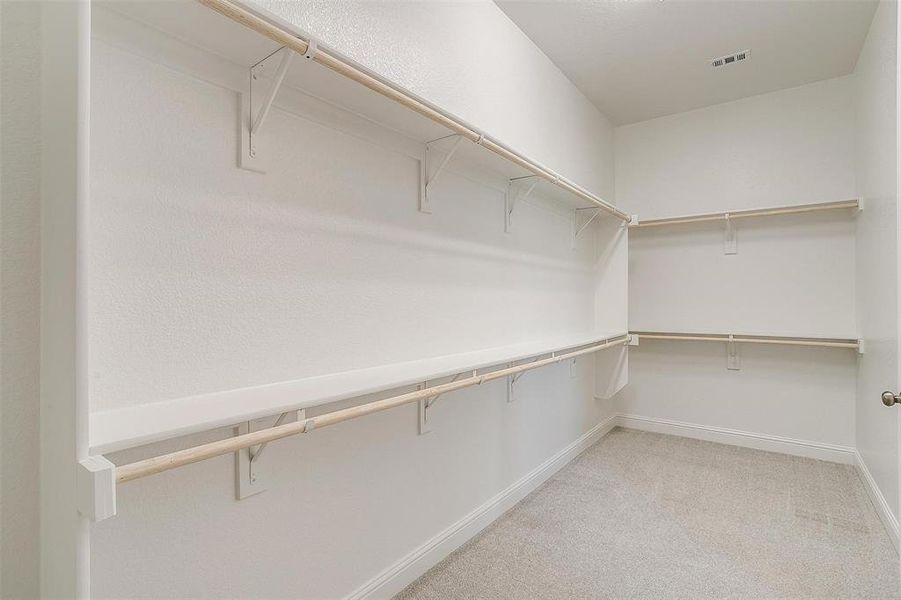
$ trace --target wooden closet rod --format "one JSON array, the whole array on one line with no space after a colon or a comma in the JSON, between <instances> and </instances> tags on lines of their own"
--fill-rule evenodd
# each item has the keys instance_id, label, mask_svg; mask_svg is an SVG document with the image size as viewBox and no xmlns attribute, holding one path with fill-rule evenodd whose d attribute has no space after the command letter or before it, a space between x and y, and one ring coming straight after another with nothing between
<instances>
[{"instance_id":1,"label":"wooden closet rod","mask_svg":"<svg viewBox=\"0 0 901 600\"><path fill-rule=\"evenodd\" d=\"M723 221L727 219L735 219L795 214L844 209L860 209L860 203L858 199L853 199L844 201L755 209L749 209L715 213L710 213L677 217L671 217L634 221L629 223L629 228L636 228L717 221Z\"/></svg>"},{"instance_id":2,"label":"wooden closet rod","mask_svg":"<svg viewBox=\"0 0 901 600\"><path fill-rule=\"evenodd\" d=\"M116 467L116 483L122 483L268 442L303 433L308 433L316 428L327 426L438 395L513 375L627 343L632 339L626 334L586 348L516 366L506 368L480 375L474 371L470 377L385 399L331 412L294 422L217 441Z\"/></svg>"},{"instance_id":3,"label":"wooden closet rod","mask_svg":"<svg viewBox=\"0 0 901 600\"><path fill-rule=\"evenodd\" d=\"M307 56L316 62L410 109L523 168L628 223L632 218L614 206L536 162L503 145L444 111L372 74L366 72L334 52L309 43L283 27L272 23L228 0L197 0L198 2L292 50L303 56Z\"/></svg>"},{"instance_id":4,"label":"wooden closet rod","mask_svg":"<svg viewBox=\"0 0 901 600\"><path fill-rule=\"evenodd\" d=\"M728 334L704 334L661 332L638 332L634 331L629 334L638 336L639 340L707 341L764 344L845 348L858 350L860 346L859 340L855 339L810 338L773 336L756 336Z\"/></svg>"}]
</instances>

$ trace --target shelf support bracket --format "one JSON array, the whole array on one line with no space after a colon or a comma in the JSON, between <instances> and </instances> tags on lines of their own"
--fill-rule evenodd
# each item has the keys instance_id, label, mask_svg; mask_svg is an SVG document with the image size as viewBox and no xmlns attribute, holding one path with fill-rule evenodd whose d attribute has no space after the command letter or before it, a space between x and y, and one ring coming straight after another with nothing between
<instances>
[{"instance_id":1,"label":"shelf support bracket","mask_svg":"<svg viewBox=\"0 0 901 600\"><path fill-rule=\"evenodd\" d=\"M256 446L240 450L235 452L236 466L236 497L240 500L257 494L267 489L266 480L260 469L261 457L269 442L265 442ZM295 414L295 420L300 421L306 418L304 409L281 413L272 427L281 426L291 414ZM252 422L246 422L235 427L235 435L250 433L253 429Z\"/></svg>"},{"instance_id":2,"label":"shelf support bracket","mask_svg":"<svg viewBox=\"0 0 901 600\"><path fill-rule=\"evenodd\" d=\"M740 370L740 357L737 345L734 339L734 335L729 333L729 338L727 344L727 370Z\"/></svg>"},{"instance_id":3,"label":"shelf support bracket","mask_svg":"<svg viewBox=\"0 0 901 600\"><path fill-rule=\"evenodd\" d=\"M590 208L587 210L594 210L594 212L587 222L577 229L576 233L577 239L587 227L599 216L601 212L601 208ZM576 209L577 211L582 209Z\"/></svg>"},{"instance_id":4,"label":"shelf support bracket","mask_svg":"<svg viewBox=\"0 0 901 600\"><path fill-rule=\"evenodd\" d=\"M601 213L601 209L598 207L574 208L572 223L572 248L575 248L577 240L592 222L594 222ZM578 223L578 216L581 212L587 210L594 211L588 220L580 226Z\"/></svg>"},{"instance_id":5,"label":"shelf support bracket","mask_svg":"<svg viewBox=\"0 0 901 600\"><path fill-rule=\"evenodd\" d=\"M103 456L97 455L79 461L77 469L76 488L77 508L80 514L93 522L101 521L116 515L116 468L114 464Z\"/></svg>"},{"instance_id":6,"label":"shelf support bracket","mask_svg":"<svg viewBox=\"0 0 901 600\"><path fill-rule=\"evenodd\" d=\"M425 146L425 152L423 162L423 171L422 175L425 181L424 187L421 191L420 206L420 211L427 214L432 212L429 194L434 183L453 157L463 140L463 136L458 134L452 134L427 142ZM455 138L453 144L432 173L431 162L432 146L449 138Z\"/></svg>"},{"instance_id":7,"label":"shelf support bracket","mask_svg":"<svg viewBox=\"0 0 901 600\"><path fill-rule=\"evenodd\" d=\"M724 252L725 255L737 255L737 236L734 224L729 213L725 213L724 217L725 223L725 229Z\"/></svg>"},{"instance_id":8,"label":"shelf support bracket","mask_svg":"<svg viewBox=\"0 0 901 600\"><path fill-rule=\"evenodd\" d=\"M525 371L512 375L506 377L507 397L507 402L512 404L516 399L516 385L518 381L526 371ZM538 356L527 362L520 364L530 364L539 360L541 360L542 356ZM557 352L552 352L551 357L555 356ZM508 366L509 367L515 366L511 362Z\"/></svg>"},{"instance_id":9,"label":"shelf support bracket","mask_svg":"<svg viewBox=\"0 0 901 600\"><path fill-rule=\"evenodd\" d=\"M275 98L283 82L292 59L295 54L293 50L283 47L283 55L278 67L272 84L263 99L261 108L255 117L251 127L251 140L254 135L258 134L269 113ZM257 80L258 75L256 72L258 66L251 67L251 103L253 98L253 81ZM253 150L253 142L250 149Z\"/></svg>"},{"instance_id":10,"label":"shelf support bracket","mask_svg":"<svg viewBox=\"0 0 901 600\"><path fill-rule=\"evenodd\" d=\"M239 117L241 121L241 145L239 167L260 172L264 172L262 168L256 161L258 154L257 144L260 131L269 114L275 98L284 80L292 60L296 53L289 48L283 47L254 64L249 71L249 95L241 94L241 104ZM262 98L262 102L258 110L256 107L255 96L255 82L259 80L265 63L279 52L283 53L271 85Z\"/></svg>"},{"instance_id":11,"label":"shelf support bracket","mask_svg":"<svg viewBox=\"0 0 901 600\"><path fill-rule=\"evenodd\" d=\"M431 431L428 410L431 398L423 398L418 401L418 434L423 435ZM417 390L423 390L428 388L428 382L424 382L417 386Z\"/></svg>"},{"instance_id":12,"label":"shelf support bracket","mask_svg":"<svg viewBox=\"0 0 901 600\"><path fill-rule=\"evenodd\" d=\"M258 462L263 452L269 443L265 442L255 447L250 449L250 461L252 465ZM280 414L273 426L274 427L282 425L290 413L286 412ZM300 409L296 411L296 421L305 420L305 409Z\"/></svg>"},{"instance_id":13,"label":"shelf support bracket","mask_svg":"<svg viewBox=\"0 0 901 600\"><path fill-rule=\"evenodd\" d=\"M419 436L431 431L431 425L429 419L429 410L442 395L441 393L432 396L418 400L419 428ZM428 389L428 380L417 386L417 390L421 390ZM447 383L452 383L458 380L464 373L458 373ZM472 370L470 376L477 377L477 370Z\"/></svg>"},{"instance_id":14,"label":"shelf support bracket","mask_svg":"<svg viewBox=\"0 0 901 600\"><path fill-rule=\"evenodd\" d=\"M509 179L505 195L505 217L504 230L509 233L512 228L512 220L513 212L518 201L525 201L533 191L541 179L538 175L530 175L528 176L519 177ZM530 180L528 187L523 191L524 186L520 184Z\"/></svg>"}]
</instances>

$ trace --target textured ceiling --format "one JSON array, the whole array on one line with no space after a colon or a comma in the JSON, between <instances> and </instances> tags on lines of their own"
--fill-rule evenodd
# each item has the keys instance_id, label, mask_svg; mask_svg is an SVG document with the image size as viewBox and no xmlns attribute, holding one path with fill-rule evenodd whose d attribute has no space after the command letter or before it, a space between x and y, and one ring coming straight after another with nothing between
<instances>
[{"instance_id":1,"label":"textured ceiling","mask_svg":"<svg viewBox=\"0 0 901 600\"><path fill-rule=\"evenodd\" d=\"M630 123L848 74L853 70L877 4L868 0L720 0L714 1L668 0L520 1L496 0L499 6L616 125ZM709 66L710 59L750 48L751 60L716 70Z\"/></svg>"}]
</instances>

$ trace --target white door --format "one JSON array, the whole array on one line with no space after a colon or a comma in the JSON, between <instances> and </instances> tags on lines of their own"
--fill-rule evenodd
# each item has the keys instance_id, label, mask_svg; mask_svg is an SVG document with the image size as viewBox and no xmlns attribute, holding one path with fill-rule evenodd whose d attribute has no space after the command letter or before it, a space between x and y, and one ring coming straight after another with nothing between
<instances>
[{"instance_id":1,"label":"white door","mask_svg":"<svg viewBox=\"0 0 901 600\"><path fill-rule=\"evenodd\" d=\"M901 213L898 202L899 181L899 138L901 123L898 101L898 2L880 2L878 6L854 74L856 87L855 152L857 189L865 205L858 218L856 257L857 271L857 306L859 333L865 344L865 353L860 357L855 412L857 463L881 518L898 541L898 518L901 513L901 406L896 401L901 381L901 361L899 351L899 328L901 324L901 261L899 257L901 234Z\"/></svg>"},{"instance_id":2,"label":"white door","mask_svg":"<svg viewBox=\"0 0 901 600\"><path fill-rule=\"evenodd\" d=\"M888 218L887 205L893 204L894 245L890 243L892 254L894 281L885 282L893 288L886 301L893 302L895 322L891 332L886 321L882 323L884 335L872 330L877 342L875 356L862 356L858 387L857 414L857 443L860 467L875 497L877 508L897 539L899 533L898 522L901 517L901 413L901 349L899 345L901 324L901 206L899 196L901 189L901 94L901 49L898 44L901 27L901 14L896 3L888 3L894 12L892 20L895 48L893 81L895 106L893 139L882 145L892 163L870 171L864 170L864 183L876 184L869 191L877 193L878 212ZM884 377L886 391L881 394L882 412L873 411L868 405L872 400L860 396L861 392L869 393L877 382L864 379L878 373ZM866 253L858 258L858 266L864 270L863 277L858 279L858 286L869 283L866 271L873 255ZM872 306L865 299L868 291L858 289L858 297L862 301L857 311L865 311ZM872 320L862 315L861 324ZM886 255L875 262L881 262L890 258ZM870 232L863 228L858 234Z\"/></svg>"}]
</instances>

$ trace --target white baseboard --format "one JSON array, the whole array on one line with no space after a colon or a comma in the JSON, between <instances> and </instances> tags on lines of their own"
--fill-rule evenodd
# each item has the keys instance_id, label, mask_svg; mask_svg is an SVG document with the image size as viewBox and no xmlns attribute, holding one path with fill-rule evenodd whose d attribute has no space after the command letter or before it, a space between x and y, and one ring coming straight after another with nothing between
<instances>
[{"instance_id":1,"label":"white baseboard","mask_svg":"<svg viewBox=\"0 0 901 600\"><path fill-rule=\"evenodd\" d=\"M857 471L872 502L889 536L897 551L901 552L901 528L899 528L899 522L891 510L884 496L876 483L865 462L859 452L855 450L854 454Z\"/></svg>"},{"instance_id":2,"label":"white baseboard","mask_svg":"<svg viewBox=\"0 0 901 600\"><path fill-rule=\"evenodd\" d=\"M503 514L577 456L596 442L616 426L618 418L614 415L606 419L513 484L389 567L347 596L348 600L391 598Z\"/></svg>"},{"instance_id":3,"label":"white baseboard","mask_svg":"<svg viewBox=\"0 0 901 600\"><path fill-rule=\"evenodd\" d=\"M623 427L727 444L851 465L855 464L855 448L750 432L628 414L619 414L617 424Z\"/></svg>"}]
</instances>

